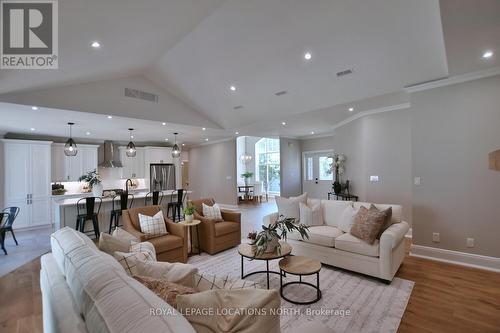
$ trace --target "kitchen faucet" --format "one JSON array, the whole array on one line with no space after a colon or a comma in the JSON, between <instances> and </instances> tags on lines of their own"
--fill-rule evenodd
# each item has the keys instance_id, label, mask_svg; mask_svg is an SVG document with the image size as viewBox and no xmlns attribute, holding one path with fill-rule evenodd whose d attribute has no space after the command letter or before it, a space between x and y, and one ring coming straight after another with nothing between
<instances>
[{"instance_id":1,"label":"kitchen faucet","mask_svg":"<svg viewBox=\"0 0 500 333\"><path fill-rule=\"evenodd\" d=\"M133 183L131 179L127 179L125 183L125 188L126 188L125 190L128 195L128 189L129 189L128 185L130 181L130 185L132 188L133 184Z\"/></svg>"}]
</instances>

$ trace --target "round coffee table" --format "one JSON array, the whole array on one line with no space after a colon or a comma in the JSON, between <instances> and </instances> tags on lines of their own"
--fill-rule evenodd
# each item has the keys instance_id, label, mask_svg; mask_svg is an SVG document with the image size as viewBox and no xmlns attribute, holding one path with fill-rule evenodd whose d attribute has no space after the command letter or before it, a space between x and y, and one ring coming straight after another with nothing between
<instances>
[{"instance_id":1,"label":"round coffee table","mask_svg":"<svg viewBox=\"0 0 500 333\"><path fill-rule=\"evenodd\" d=\"M278 274L281 276L282 272L270 271L269 268L269 260L273 260L286 257L291 253L292 249L291 245L285 242L280 242L281 248L281 254L278 254L277 251L269 253L264 253L258 256L256 256L251 244L243 243L238 246L238 251L241 256L241 278L243 279L254 274L265 273L267 274L267 289L269 289L269 280L270 274ZM245 275L244 272L244 257L253 260L266 260L266 271L257 271L251 272Z\"/></svg>"},{"instance_id":2,"label":"round coffee table","mask_svg":"<svg viewBox=\"0 0 500 333\"><path fill-rule=\"evenodd\" d=\"M321 269L321 264L319 261L303 256L289 256L279 261L280 275L280 293L282 298L291 303L305 305L314 303L321 299L322 295L319 283L319 273ZM313 287L316 291L317 295L314 300L304 302L291 300L284 296L283 292L285 287L294 284L301 284ZM299 281L295 281L283 283L282 272L299 276ZM302 276L314 275L316 273L316 285L311 283L302 281Z\"/></svg>"}]
</instances>

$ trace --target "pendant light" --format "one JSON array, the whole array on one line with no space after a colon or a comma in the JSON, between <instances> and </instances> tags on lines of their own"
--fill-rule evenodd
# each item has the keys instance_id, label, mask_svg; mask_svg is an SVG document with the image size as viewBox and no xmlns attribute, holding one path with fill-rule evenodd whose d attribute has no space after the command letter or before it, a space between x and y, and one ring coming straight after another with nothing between
<instances>
[{"instance_id":1,"label":"pendant light","mask_svg":"<svg viewBox=\"0 0 500 333\"><path fill-rule=\"evenodd\" d=\"M69 139L66 141L64 149L64 154L67 156L76 156L78 152L77 146L75 142L72 138L72 125L74 125L74 123L72 122L68 122L69 128Z\"/></svg>"},{"instance_id":2,"label":"pendant light","mask_svg":"<svg viewBox=\"0 0 500 333\"><path fill-rule=\"evenodd\" d=\"M136 155L137 150L134 143L132 141L133 136L132 135L133 128L129 128L130 137L130 141L127 146L126 149L126 156L131 157L135 157Z\"/></svg>"},{"instance_id":3,"label":"pendant light","mask_svg":"<svg viewBox=\"0 0 500 333\"><path fill-rule=\"evenodd\" d=\"M179 158L181 154L181 151L178 145L177 146L176 137L178 134L179 133L174 133L174 145L172 149L172 157L175 158Z\"/></svg>"}]
</instances>

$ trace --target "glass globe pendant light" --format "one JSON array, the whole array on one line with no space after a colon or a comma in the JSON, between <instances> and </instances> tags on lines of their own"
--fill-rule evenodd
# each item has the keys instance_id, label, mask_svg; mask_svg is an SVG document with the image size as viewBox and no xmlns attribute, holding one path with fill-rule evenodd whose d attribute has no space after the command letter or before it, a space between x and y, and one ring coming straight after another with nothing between
<instances>
[{"instance_id":1,"label":"glass globe pendant light","mask_svg":"<svg viewBox=\"0 0 500 333\"><path fill-rule=\"evenodd\" d=\"M77 146L75 142L72 138L72 125L74 125L74 123L70 122L68 122L69 128L69 139L66 141L64 149L64 154L67 156L76 156L78 152L78 150Z\"/></svg>"},{"instance_id":2,"label":"glass globe pendant light","mask_svg":"<svg viewBox=\"0 0 500 333\"><path fill-rule=\"evenodd\" d=\"M177 146L176 137L178 134L179 133L174 133L174 146L172 148L172 157L175 158L179 158L181 154L181 151L178 145Z\"/></svg>"},{"instance_id":3,"label":"glass globe pendant light","mask_svg":"<svg viewBox=\"0 0 500 333\"><path fill-rule=\"evenodd\" d=\"M129 128L130 136L130 141L127 146L126 149L126 156L131 157L135 157L136 155L137 150L134 143L132 141L133 136L132 135L133 128Z\"/></svg>"}]
</instances>

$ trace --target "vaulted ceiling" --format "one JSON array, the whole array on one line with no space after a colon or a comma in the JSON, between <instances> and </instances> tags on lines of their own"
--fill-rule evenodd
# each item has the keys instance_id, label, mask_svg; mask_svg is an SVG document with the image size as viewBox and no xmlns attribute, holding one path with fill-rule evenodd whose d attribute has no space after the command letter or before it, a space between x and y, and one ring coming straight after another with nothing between
<instances>
[{"instance_id":1,"label":"vaulted ceiling","mask_svg":"<svg viewBox=\"0 0 500 333\"><path fill-rule=\"evenodd\" d=\"M0 70L0 101L91 113L111 113L118 116L173 123L199 130L201 126L209 128L214 138L234 135L235 131L245 131L247 135L265 134L302 136L312 133L331 132L335 126L353 115L347 108L354 106L356 112L387 108L407 102L403 87L500 65L498 55L485 62L480 53L489 48L500 52L500 2L496 0L369 0L144 0L61 0L59 4L59 42L60 70ZM135 114L123 107L116 94L101 104L72 96L83 86L95 85L96 90L105 81L120 87L138 77L170 100L178 99L169 106L162 105L150 112L142 112L139 103ZM9 114L8 104L0 104L0 114ZM352 74L340 77L335 73L351 68ZM90 45L95 39L101 43L101 49L92 49ZM172 112L189 114L189 118L173 117ZM211 133L204 133L192 140L200 140ZM289 123L286 127L279 127L282 121ZM304 58L305 53L310 53L310 60ZM287 92L279 96L274 95L281 91Z\"/></svg>"}]
</instances>

